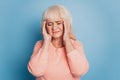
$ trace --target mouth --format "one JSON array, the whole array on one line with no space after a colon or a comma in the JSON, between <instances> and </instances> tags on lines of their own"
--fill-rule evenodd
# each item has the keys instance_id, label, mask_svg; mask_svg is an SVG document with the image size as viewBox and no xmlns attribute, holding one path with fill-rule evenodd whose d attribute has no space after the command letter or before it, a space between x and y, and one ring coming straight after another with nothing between
<instances>
[{"instance_id":1,"label":"mouth","mask_svg":"<svg viewBox=\"0 0 120 80\"><path fill-rule=\"evenodd\" d=\"M53 33L55 34L59 32L60 31L54 31Z\"/></svg>"}]
</instances>

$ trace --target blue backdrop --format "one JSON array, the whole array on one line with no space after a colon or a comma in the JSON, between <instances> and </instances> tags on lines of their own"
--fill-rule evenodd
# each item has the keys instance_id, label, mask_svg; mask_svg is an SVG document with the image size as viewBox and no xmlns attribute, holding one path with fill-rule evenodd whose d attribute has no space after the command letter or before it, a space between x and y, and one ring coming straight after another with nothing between
<instances>
[{"instance_id":1,"label":"blue backdrop","mask_svg":"<svg viewBox=\"0 0 120 80\"><path fill-rule=\"evenodd\" d=\"M118 0L75 0L77 1L69 0L50 0L43 0L45 1L39 0L0 0L0 80L34 80L34 77L28 72L27 68L27 64L32 53L33 47L37 40L42 39L40 32L40 27L42 14L45 9L54 4L61 4L67 7L70 12L72 13L73 21L73 30L76 35L77 39L82 41L84 45L85 52L89 62L90 66L89 70L87 74L80 79L83 80L120 80L120 61L119 63L120 49L120 5L119 7L120 1Z\"/></svg>"}]
</instances>

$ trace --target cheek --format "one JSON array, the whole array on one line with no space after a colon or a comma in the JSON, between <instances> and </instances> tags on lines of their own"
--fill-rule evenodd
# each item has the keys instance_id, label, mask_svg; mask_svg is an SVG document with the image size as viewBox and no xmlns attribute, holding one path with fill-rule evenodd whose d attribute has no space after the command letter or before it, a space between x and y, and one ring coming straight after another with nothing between
<instances>
[{"instance_id":1,"label":"cheek","mask_svg":"<svg viewBox=\"0 0 120 80\"><path fill-rule=\"evenodd\" d=\"M52 34L52 28L50 27L48 27L47 30L49 34Z\"/></svg>"},{"instance_id":2,"label":"cheek","mask_svg":"<svg viewBox=\"0 0 120 80\"><path fill-rule=\"evenodd\" d=\"M62 25L60 28L62 32L64 31L64 27Z\"/></svg>"},{"instance_id":3,"label":"cheek","mask_svg":"<svg viewBox=\"0 0 120 80\"><path fill-rule=\"evenodd\" d=\"M49 33L49 27L47 25L46 28L47 33Z\"/></svg>"},{"instance_id":4,"label":"cheek","mask_svg":"<svg viewBox=\"0 0 120 80\"><path fill-rule=\"evenodd\" d=\"M62 25L61 30L61 35L65 34L64 33L64 27Z\"/></svg>"}]
</instances>

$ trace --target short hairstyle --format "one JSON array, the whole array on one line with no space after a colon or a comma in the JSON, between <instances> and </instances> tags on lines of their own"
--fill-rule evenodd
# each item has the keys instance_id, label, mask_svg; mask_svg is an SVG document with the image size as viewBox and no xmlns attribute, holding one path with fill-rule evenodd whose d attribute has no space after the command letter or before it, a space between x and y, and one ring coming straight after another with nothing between
<instances>
[{"instance_id":1,"label":"short hairstyle","mask_svg":"<svg viewBox=\"0 0 120 80\"><path fill-rule=\"evenodd\" d=\"M76 40L75 35L73 34L73 31L72 31L72 18L71 15L68 11L63 5L58 5L58 4L57 5L53 5L53 6L48 7L48 9L44 11L43 16L42 16L42 25L44 20L53 19L53 18L58 17L58 15L59 15L59 16L61 19L67 20L67 21L71 25L67 27L69 28L69 32L70 32L69 36L71 39ZM59 14L57 15L57 14Z\"/></svg>"}]
</instances>

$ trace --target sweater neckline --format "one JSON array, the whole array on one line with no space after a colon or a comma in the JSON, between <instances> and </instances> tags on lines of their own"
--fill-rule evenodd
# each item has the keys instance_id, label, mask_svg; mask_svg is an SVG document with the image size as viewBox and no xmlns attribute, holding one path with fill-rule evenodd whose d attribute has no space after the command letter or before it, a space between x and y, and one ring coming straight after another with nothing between
<instances>
[{"instance_id":1,"label":"sweater neckline","mask_svg":"<svg viewBox=\"0 0 120 80\"><path fill-rule=\"evenodd\" d=\"M62 47L56 48L52 43L51 41L50 44L54 49L64 49L65 47L64 46Z\"/></svg>"},{"instance_id":2,"label":"sweater neckline","mask_svg":"<svg viewBox=\"0 0 120 80\"><path fill-rule=\"evenodd\" d=\"M58 48L55 47L52 43L51 41L50 44L53 48L57 50L62 50L60 49L64 50L65 48L65 46ZM74 42L74 40L70 39L73 44Z\"/></svg>"}]
</instances>

